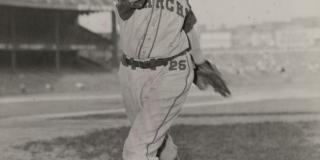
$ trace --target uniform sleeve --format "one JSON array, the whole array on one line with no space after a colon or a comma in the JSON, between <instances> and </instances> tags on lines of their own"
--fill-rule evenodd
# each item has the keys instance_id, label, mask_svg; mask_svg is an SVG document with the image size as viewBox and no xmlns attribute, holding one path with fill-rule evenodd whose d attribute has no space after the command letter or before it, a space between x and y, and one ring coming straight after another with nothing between
<instances>
[{"instance_id":1,"label":"uniform sleeve","mask_svg":"<svg viewBox=\"0 0 320 160\"><path fill-rule=\"evenodd\" d=\"M188 0L187 1L187 3L189 7L189 11L188 9L187 11L183 27L183 30L187 33L189 33L193 28L196 23L197 23L197 19L194 13L191 8L191 5L190 5Z\"/></svg>"},{"instance_id":2,"label":"uniform sleeve","mask_svg":"<svg viewBox=\"0 0 320 160\"><path fill-rule=\"evenodd\" d=\"M193 12L194 11L188 11L187 15L185 19L184 25L183 26L183 30L187 33L189 33L193 28L197 21L197 20Z\"/></svg>"}]
</instances>

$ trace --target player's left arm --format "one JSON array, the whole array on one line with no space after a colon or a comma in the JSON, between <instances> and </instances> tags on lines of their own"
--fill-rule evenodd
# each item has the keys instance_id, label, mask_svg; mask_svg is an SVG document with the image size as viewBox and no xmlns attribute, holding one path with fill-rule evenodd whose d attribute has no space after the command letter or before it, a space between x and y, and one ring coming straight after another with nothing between
<instances>
[{"instance_id":1,"label":"player's left arm","mask_svg":"<svg viewBox=\"0 0 320 160\"><path fill-rule=\"evenodd\" d=\"M187 35L188 36L190 49L189 51L191 54L193 59L196 64L201 64L205 62L205 60L200 44L200 39L198 34L195 28L195 23L196 25L197 20L192 10L190 9L186 16L185 21L183 28L183 29Z\"/></svg>"},{"instance_id":2,"label":"player's left arm","mask_svg":"<svg viewBox=\"0 0 320 160\"><path fill-rule=\"evenodd\" d=\"M194 28L189 32L187 33L189 41L190 49L189 51L193 59L195 64L201 64L205 62L205 58L204 56L201 48L199 36L195 28Z\"/></svg>"},{"instance_id":3,"label":"player's left arm","mask_svg":"<svg viewBox=\"0 0 320 160\"><path fill-rule=\"evenodd\" d=\"M191 45L190 51L191 55L195 64L194 72L195 72L193 83L201 90L205 90L208 86L212 86L216 92L217 92L224 97L228 97L232 95L226 83L217 67L212 63L204 58L200 44L199 37L196 30L193 27L187 34L189 39L190 47Z\"/></svg>"}]
</instances>

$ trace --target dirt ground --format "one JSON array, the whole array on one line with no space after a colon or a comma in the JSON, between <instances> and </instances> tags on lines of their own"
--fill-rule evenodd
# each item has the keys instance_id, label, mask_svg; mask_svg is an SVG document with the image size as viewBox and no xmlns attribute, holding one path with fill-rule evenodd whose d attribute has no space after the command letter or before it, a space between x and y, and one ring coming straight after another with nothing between
<instances>
[{"instance_id":1,"label":"dirt ground","mask_svg":"<svg viewBox=\"0 0 320 160\"><path fill-rule=\"evenodd\" d=\"M188 160L206 160L210 159L227 160L231 159L244 160L271 160L318 160L320 157L320 144L316 142L320 139L320 122L297 122L293 123L275 122L265 122L263 123L231 124L217 125L176 125L172 128L171 133L175 140L175 142L179 147L179 154L180 158ZM52 139L42 140L34 140L19 145L15 145L11 152L5 152L5 159L10 160L121 160L121 149L128 131L129 127L119 127L121 128L102 129L91 131L81 135L57 137Z\"/></svg>"}]
</instances>

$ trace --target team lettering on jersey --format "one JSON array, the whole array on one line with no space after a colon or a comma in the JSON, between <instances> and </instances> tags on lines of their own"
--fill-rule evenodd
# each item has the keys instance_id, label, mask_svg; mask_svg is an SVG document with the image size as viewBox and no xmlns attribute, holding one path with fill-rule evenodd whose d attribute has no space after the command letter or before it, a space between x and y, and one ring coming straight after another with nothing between
<instances>
[{"instance_id":1,"label":"team lettering on jersey","mask_svg":"<svg viewBox=\"0 0 320 160\"><path fill-rule=\"evenodd\" d=\"M159 8L167 10L171 12L175 12L177 14L182 17L185 17L188 12L189 11L187 7L186 7L177 0L154 0L155 1L154 4L156 8ZM144 8L153 8L153 0L148 0Z\"/></svg>"}]
</instances>

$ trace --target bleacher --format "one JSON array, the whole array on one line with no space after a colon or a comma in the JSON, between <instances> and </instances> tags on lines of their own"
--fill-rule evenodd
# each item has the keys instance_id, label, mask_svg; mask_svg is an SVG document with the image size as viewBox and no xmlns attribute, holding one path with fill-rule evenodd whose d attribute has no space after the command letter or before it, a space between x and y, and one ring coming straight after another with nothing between
<instances>
[{"instance_id":1,"label":"bleacher","mask_svg":"<svg viewBox=\"0 0 320 160\"><path fill-rule=\"evenodd\" d=\"M35 10L28 8L22 8L17 11L14 16L18 17L15 24L15 35L14 39L18 50L53 50L55 49L54 45L56 44L55 17L56 11L40 10ZM77 17L79 13L75 12L66 12L61 14L60 19L59 42L62 50L76 50L79 48L71 46L81 46L81 45L97 47L104 47L108 40L99 35L93 33L78 25L77 22ZM4 14L0 14L0 45L1 43L0 49L7 49L6 45L10 45L12 41L12 37L10 27L10 17ZM6 11L1 9L0 12L4 13Z\"/></svg>"},{"instance_id":2,"label":"bleacher","mask_svg":"<svg viewBox=\"0 0 320 160\"><path fill-rule=\"evenodd\" d=\"M86 14L99 11L112 11L110 4L111 4L111 0L80 0L76 1L72 0L4 0L0 2L0 53L9 53L10 57L7 61L11 62L13 70L16 68L20 55L33 52L37 53L41 52L44 54L49 52L55 54L52 58L58 71L60 68L61 58L66 57L67 56L61 55L67 52L73 54L78 51L83 50L89 50L93 52L97 50L106 50L109 46L107 45L113 45L111 38L107 38L89 31L78 24L78 16L82 14ZM49 54L48 57L52 57Z\"/></svg>"},{"instance_id":3,"label":"bleacher","mask_svg":"<svg viewBox=\"0 0 320 160\"><path fill-rule=\"evenodd\" d=\"M255 52L251 51L247 53L242 53L214 54L214 50L211 54L206 54L206 56L214 62L228 78L228 79L234 83L247 83L251 84L255 83L259 84L264 83L283 82L287 83L298 82L303 82L307 83L312 82L318 82L320 79L320 51L316 52L301 51L297 52L293 52L289 51L285 52L264 52L261 49L260 52Z\"/></svg>"}]
</instances>

